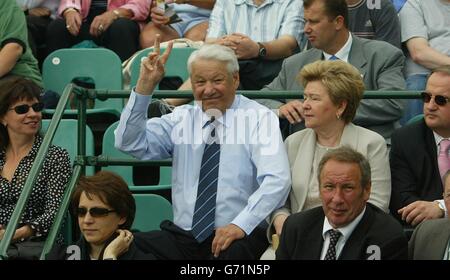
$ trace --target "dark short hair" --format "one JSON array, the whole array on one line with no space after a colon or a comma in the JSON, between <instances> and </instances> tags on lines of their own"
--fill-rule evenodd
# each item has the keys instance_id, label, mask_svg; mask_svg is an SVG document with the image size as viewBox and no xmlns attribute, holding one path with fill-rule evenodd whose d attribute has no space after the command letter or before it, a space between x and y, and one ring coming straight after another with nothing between
<instances>
[{"instance_id":1,"label":"dark short hair","mask_svg":"<svg viewBox=\"0 0 450 280\"><path fill-rule=\"evenodd\" d=\"M122 225L118 227L122 229L130 229L135 217L136 207L135 200L130 191L126 182L121 177L114 173L109 171L100 171L92 176L82 176L79 178L77 186L72 196L72 208L74 212L78 208L80 199L82 192L85 192L86 196L91 199L93 195L97 196L104 203L110 206L121 217L126 217L126 222Z\"/></svg>"},{"instance_id":2,"label":"dark short hair","mask_svg":"<svg viewBox=\"0 0 450 280\"><path fill-rule=\"evenodd\" d=\"M30 80L24 78L20 76L12 75L0 78L0 119L4 117L12 105L17 102L21 100L31 100L36 99L40 102L42 91L41 87L34 82ZM0 122L0 150L4 150L9 144L9 136L6 127Z\"/></svg>"},{"instance_id":3,"label":"dark short hair","mask_svg":"<svg viewBox=\"0 0 450 280\"><path fill-rule=\"evenodd\" d=\"M443 66L437 67L432 70L430 75L434 73L443 73L447 75L450 75L450 65L445 65Z\"/></svg>"},{"instance_id":4,"label":"dark short hair","mask_svg":"<svg viewBox=\"0 0 450 280\"><path fill-rule=\"evenodd\" d=\"M319 164L318 173L318 180L320 186L320 177L323 169L325 165L328 161L333 160L344 163L354 163L358 165L360 171L361 177L361 187L365 188L369 187L371 183L371 172L370 165L368 161L362 154L347 146L343 146L336 149L331 150L326 153L321 160Z\"/></svg>"},{"instance_id":5,"label":"dark short hair","mask_svg":"<svg viewBox=\"0 0 450 280\"><path fill-rule=\"evenodd\" d=\"M348 7L346 1L347 0L304 0L303 3L304 9L305 9L309 8L312 4L318 1L321 1L324 5L325 10L325 14L330 18L328 19L333 19L337 17L338 16L342 16L344 19L344 24L347 29L348 27Z\"/></svg>"}]
</instances>

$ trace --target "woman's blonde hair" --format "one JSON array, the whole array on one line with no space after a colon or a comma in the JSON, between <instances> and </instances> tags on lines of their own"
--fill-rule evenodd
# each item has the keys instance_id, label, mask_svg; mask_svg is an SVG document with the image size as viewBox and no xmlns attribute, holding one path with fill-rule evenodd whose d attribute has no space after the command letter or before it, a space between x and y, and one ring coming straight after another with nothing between
<instances>
[{"instance_id":1,"label":"woman's blonde hair","mask_svg":"<svg viewBox=\"0 0 450 280\"><path fill-rule=\"evenodd\" d=\"M341 116L342 119L347 123L351 122L355 115L364 91L364 84L361 75L357 69L348 63L338 60L333 61L317 61L307 65L299 72L298 79L303 86L305 88L308 83L314 81L320 81L327 90L330 98L334 105L338 106L342 104L343 100L347 102L347 106Z\"/></svg>"}]
</instances>

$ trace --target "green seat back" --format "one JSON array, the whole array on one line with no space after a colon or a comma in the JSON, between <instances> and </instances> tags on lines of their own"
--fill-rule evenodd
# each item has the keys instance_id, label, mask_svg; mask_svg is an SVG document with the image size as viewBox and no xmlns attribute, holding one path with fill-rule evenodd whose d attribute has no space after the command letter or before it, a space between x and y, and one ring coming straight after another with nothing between
<instances>
[{"instance_id":1,"label":"green seat back","mask_svg":"<svg viewBox=\"0 0 450 280\"><path fill-rule=\"evenodd\" d=\"M415 123L420 121L424 118L424 114L420 114L418 115L417 115L413 117L407 121L406 125Z\"/></svg>"},{"instance_id":2,"label":"green seat back","mask_svg":"<svg viewBox=\"0 0 450 280\"><path fill-rule=\"evenodd\" d=\"M172 206L168 200L159 195L153 194L133 194L136 204L136 213L135 218L133 224L131 228L137 230L144 232L154 230L159 230L160 223L164 220L173 220L173 215Z\"/></svg>"},{"instance_id":3,"label":"green seat back","mask_svg":"<svg viewBox=\"0 0 450 280\"><path fill-rule=\"evenodd\" d=\"M123 159L132 159L133 157L127 154L120 151L114 147L114 131L117 127L119 122L115 122L107 128L103 136L102 153L104 156ZM108 170L116 173L119 175L130 185L132 190L136 189L137 190L147 190L142 186L138 186L134 187L133 176L133 170L132 166L106 166L101 168L104 170ZM170 188L172 177L171 166L160 166L160 181L158 186L163 185L167 186L164 188ZM150 186L148 186L148 190L154 189ZM159 189L156 185L155 189Z\"/></svg>"},{"instance_id":4,"label":"green seat back","mask_svg":"<svg viewBox=\"0 0 450 280\"><path fill-rule=\"evenodd\" d=\"M187 63L188 59L192 52L196 50L195 48L173 48L168 60L165 65L165 77L180 77L184 81L189 78L189 74L187 68ZM142 59L148 56L148 53L154 49L152 48L147 48L139 53L133 61L131 67L131 80L130 84L132 87L135 86L139 76L140 67ZM161 49L162 54L166 49Z\"/></svg>"},{"instance_id":5,"label":"green seat back","mask_svg":"<svg viewBox=\"0 0 450 280\"><path fill-rule=\"evenodd\" d=\"M78 131L77 128L77 120L69 119L62 119L60 122L55 134L52 144L66 149L68 152L72 162L74 161L77 154ZM86 155L94 155L94 138L92 130L86 125ZM41 129L41 133L45 134L50 124L51 120L43 119ZM86 168L86 175L94 175L94 166L90 166Z\"/></svg>"},{"instance_id":6,"label":"green seat back","mask_svg":"<svg viewBox=\"0 0 450 280\"><path fill-rule=\"evenodd\" d=\"M61 95L64 88L67 84L71 83L74 78L83 77L88 77L94 80L96 89L122 90L122 67L120 58L113 51L103 48L80 48L76 49L60 49L55 51L46 57L43 64L42 74L45 89L54 91ZM123 99L109 99L103 102L96 98L94 109L114 109L119 115L123 107Z\"/></svg>"}]
</instances>

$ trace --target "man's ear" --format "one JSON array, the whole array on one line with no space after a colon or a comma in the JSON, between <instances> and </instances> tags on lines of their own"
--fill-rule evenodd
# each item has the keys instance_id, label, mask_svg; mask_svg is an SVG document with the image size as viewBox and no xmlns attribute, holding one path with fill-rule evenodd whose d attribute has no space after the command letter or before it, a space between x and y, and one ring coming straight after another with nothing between
<instances>
[{"instance_id":1,"label":"man's ear","mask_svg":"<svg viewBox=\"0 0 450 280\"><path fill-rule=\"evenodd\" d=\"M343 16L339 15L334 19L334 21L336 26L336 30L340 30L345 27L345 21Z\"/></svg>"},{"instance_id":2,"label":"man's ear","mask_svg":"<svg viewBox=\"0 0 450 280\"><path fill-rule=\"evenodd\" d=\"M239 88L240 82L239 72L235 72L234 74L233 72L233 80L235 88L236 91Z\"/></svg>"},{"instance_id":3,"label":"man's ear","mask_svg":"<svg viewBox=\"0 0 450 280\"><path fill-rule=\"evenodd\" d=\"M367 202L369 200L371 191L371 183L368 183L368 186L364 187L363 188L363 194L365 202Z\"/></svg>"}]
</instances>

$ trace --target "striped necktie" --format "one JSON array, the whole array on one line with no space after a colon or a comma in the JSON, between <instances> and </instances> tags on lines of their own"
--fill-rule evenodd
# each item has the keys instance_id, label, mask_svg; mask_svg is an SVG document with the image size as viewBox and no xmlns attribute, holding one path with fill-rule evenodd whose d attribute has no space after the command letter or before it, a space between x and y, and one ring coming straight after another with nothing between
<instances>
[{"instance_id":1,"label":"striped necktie","mask_svg":"<svg viewBox=\"0 0 450 280\"><path fill-rule=\"evenodd\" d=\"M197 194L197 198L192 223L192 234L196 240L200 243L209 237L213 233L215 226L215 218L216 198L219 168L220 150L220 144L217 143L216 131L213 123L215 118L212 118L205 126L212 124L213 127L207 141L202 158Z\"/></svg>"}]
</instances>

